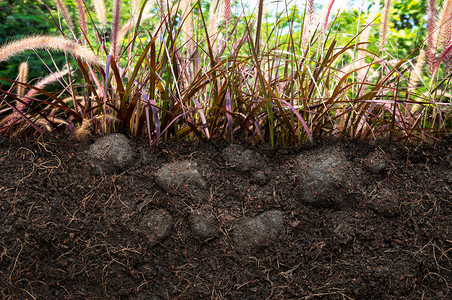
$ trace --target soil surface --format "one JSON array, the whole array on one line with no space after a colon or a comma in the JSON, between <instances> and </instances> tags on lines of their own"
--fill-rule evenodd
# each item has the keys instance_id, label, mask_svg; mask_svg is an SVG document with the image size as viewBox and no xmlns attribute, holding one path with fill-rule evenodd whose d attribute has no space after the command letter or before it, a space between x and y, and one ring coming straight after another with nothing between
<instances>
[{"instance_id":1,"label":"soil surface","mask_svg":"<svg viewBox=\"0 0 452 300\"><path fill-rule=\"evenodd\" d=\"M317 299L452 299L452 140L451 136L434 145L402 146L383 141L376 144L340 141L327 141L292 149L275 149L238 142L232 145L222 141L181 142L150 147L145 142L116 135L80 142L67 137L45 135L32 140L19 140L0 137L0 296L5 299Z\"/></svg>"}]
</instances>

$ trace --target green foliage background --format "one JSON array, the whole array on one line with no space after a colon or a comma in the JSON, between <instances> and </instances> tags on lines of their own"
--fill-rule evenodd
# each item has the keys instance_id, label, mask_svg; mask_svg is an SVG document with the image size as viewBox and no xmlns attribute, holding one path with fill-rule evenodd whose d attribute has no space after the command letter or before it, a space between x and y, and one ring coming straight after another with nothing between
<instances>
[{"instance_id":1,"label":"green foliage background","mask_svg":"<svg viewBox=\"0 0 452 300\"><path fill-rule=\"evenodd\" d=\"M50 19L45 7L41 5L38 1L32 0L0 0L0 44L3 44L9 40L15 39L34 34L42 34L51 32L55 30L54 26L50 23ZM0 77L13 78L16 76L19 64L28 58L29 66L29 78L36 78L49 73L43 67L42 63L36 56L29 53L25 53L14 57L9 61L0 63ZM45 55L41 50L38 54ZM8 83L1 83L8 86Z\"/></svg>"}]
</instances>

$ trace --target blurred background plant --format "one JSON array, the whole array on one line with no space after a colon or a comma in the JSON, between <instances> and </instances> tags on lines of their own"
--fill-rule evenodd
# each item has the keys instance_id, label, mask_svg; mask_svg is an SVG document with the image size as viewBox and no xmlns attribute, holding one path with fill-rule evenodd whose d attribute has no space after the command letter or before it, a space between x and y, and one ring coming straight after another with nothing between
<instances>
[{"instance_id":1,"label":"blurred background plant","mask_svg":"<svg viewBox=\"0 0 452 300\"><path fill-rule=\"evenodd\" d=\"M93 134L119 132L146 137L151 144L172 139L219 138L231 140L239 138L281 146L292 145L329 136L357 139L391 138L400 142L432 141L451 130L452 1L383 1L367 2L358 9L333 11L334 0L326 1L323 7L310 0L301 5L280 5L280 10L268 11L263 0L256 0L256 9L251 10L229 0L198 1L132 0L128 1L78 0L37 1L5 6L9 14L2 14L0 60L0 133L16 135L39 133L55 130L67 131L81 139Z\"/></svg>"}]
</instances>

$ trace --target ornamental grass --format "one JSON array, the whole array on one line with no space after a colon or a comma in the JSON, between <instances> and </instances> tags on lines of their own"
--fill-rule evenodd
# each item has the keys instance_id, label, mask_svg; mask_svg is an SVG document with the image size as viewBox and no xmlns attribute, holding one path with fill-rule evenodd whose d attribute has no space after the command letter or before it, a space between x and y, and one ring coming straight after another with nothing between
<instances>
[{"instance_id":1,"label":"ornamental grass","mask_svg":"<svg viewBox=\"0 0 452 300\"><path fill-rule=\"evenodd\" d=\"M387 138L400 142L434 141L451 130L452 26L452 1L443 1L441 7L429 0L427 33L405 58L394 55L389 42L392 1L376 2L370 12L359 12L363 16L354 33L348 33L346 41L339 29L340 17L332 12L333 0L320 13L315 10L315 1L308 0L302 9L287 8L269 19L265 12L266 3L262 0L251 14L238 5L232 10L230 0L198 1L189 0L175 1L113 1L111 13L105 10L109 7L101 0L76 2L77 17L72 19L64 1L58 0L48 9L61 35L37 35L10 41L0 47L0 62L25 51L46 50L52 55L65 53L66 65L58 67L58 71L50 71L46 78L27 78L24 64L15 79L0 78L0 96L0 133L8 135L29 135L62 129L82 140L87 136L119 132L145 137L151 145L171 140L220 138L232 141L239 138L256 143L266 143L272 146L288 146L332 136L359 140ZM378 36L379 43L370 43L369 36ZM47 88L47 82L58 82L57 87Z\"/></svg>"}]
</instances>

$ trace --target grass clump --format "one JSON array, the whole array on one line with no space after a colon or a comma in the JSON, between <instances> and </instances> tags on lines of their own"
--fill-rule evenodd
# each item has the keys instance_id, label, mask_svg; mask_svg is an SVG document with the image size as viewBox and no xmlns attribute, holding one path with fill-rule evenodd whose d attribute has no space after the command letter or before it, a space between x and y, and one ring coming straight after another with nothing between
<instances>
[{"instance_id":1,"label":"grass clump","mask_svg":"<svg viewBox=\"0 0 452 300\"><path fill-rule=\"evenodd\" d=\"M261 0L254 14L246 14L239 6L232 12L230 0L206 2L189 0L177 1L131 1L130 7L119 0L113 1L111 19L107 18L105 2L97 0L92 2L77 1L78 19L71 20L63 0L55 2L64 22L53 16L61 36L34 36L8 43L0 48L0 61L27 50L43 49L67 53L65 72L55 72L52 76L60 85L49 92L41 83L31 84L20 75L15 79L1 79L13 83L12 89L0 90L0 133L18 135L62 128L81 138L88 135L119 132L148 137L150 144L171 139L220 138L231 140L240 136L251 141L285 146L330 136L358 139L389 138L404 142L434 140L451 129L451 92L450 88L452 57L450 30L452 22L447 19L452 1L443 1L440 17L436 17L436 2L430 0L427 34L423 42L414 47L407 57L400 59L394 52L389 37L392 1L385 1L382 8L377 0L370 12L354 11L359 15L355 34L348 35L346 41L336 29L342 14L332 15L334 0L330 1L321 14L317 14L314 1L307 1L303 12L296 7L286 9L269 20L265 12L265 2ZM378 43L371 42L377 36Z\"/></svg>"}]
</instances>

